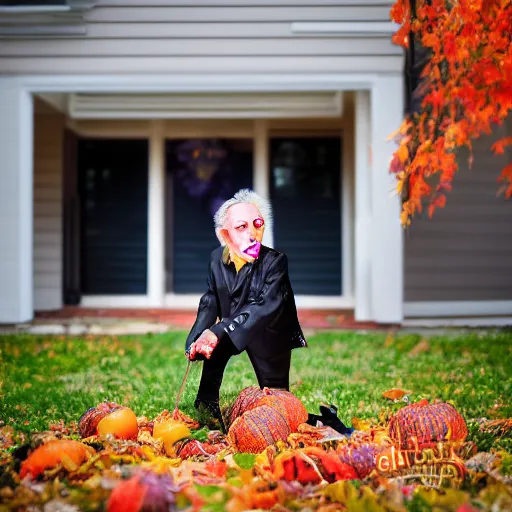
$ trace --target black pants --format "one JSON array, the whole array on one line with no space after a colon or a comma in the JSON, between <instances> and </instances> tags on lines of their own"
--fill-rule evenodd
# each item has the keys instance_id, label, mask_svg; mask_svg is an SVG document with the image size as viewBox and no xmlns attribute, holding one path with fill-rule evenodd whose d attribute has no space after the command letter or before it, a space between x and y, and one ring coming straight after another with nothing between
<instances>
[{"instance_id":1,"label":"black pants","mask_svg":"<svg viewBox=\"0 0 512 512\"><path fill-rule=\"evenodd\" d=\"M204 401L218 401L220 389L225 369L230 358L238 353L236 349L229 339L223 338L214 350L210 359L203 362L203 368L197 398ZM257 378L260 388L267 387L289 390L289 375L291 359L291 351L269 358L261 358L254 355L248 347L247 352Z\"/></svg>"}]
</instances>

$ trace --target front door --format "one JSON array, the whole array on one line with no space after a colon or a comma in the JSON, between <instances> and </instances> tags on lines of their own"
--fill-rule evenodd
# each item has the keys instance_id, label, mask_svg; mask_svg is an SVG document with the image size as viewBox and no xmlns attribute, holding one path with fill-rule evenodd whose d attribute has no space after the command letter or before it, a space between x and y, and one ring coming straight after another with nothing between
<instances>
[{"instance_id":1,"label":"front door","mask_svg":"<svg viewBox=\"0 0 512 512\"><path fill-rule=\"evenodd\" d=\"M148 140L79 139L78 148L79 188L81 200L81 288L83 294L106 295L146 294L147 286L148 164Z\"/></svg>"},{"instance_id":2,"label":"front door","mask_svg":"<svg viewBox=\"0 0 512 512\"><path fill-rule=\"evenodd\" d=\"M253 139L183 139L166 141L167 190L166 237L166 263L167 291L179 294L205 292L207 271L210 253L220 244L214 232L213 216L221 204L241 188L252 188L253 162Z\"/></svg>"},{"instance_id":3,"label":"front door","mask_svg":"<svg viewBox=\"0 0 512 512\"><path fill-rule=\"evenodd\" d=\"M290 276L295 294L330 296L338 296L342 294L342 254L341 203L341 137L275 137L271 139L270 166L270 194L274 215L274 247L288 255Z\"/></svg>"}]
</instances>

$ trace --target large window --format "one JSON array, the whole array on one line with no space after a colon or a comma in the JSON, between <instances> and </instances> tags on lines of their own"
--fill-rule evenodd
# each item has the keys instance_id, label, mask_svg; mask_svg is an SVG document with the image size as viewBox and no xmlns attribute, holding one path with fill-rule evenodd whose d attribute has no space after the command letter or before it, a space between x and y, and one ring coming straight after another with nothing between
<instances>
[{"instance_id":1,"label":"large window","mask_svg":"<svg viewBox=\"0 0 512 512\"><path fill-rule=\"evenodd\" d=\"M166 263L167 291L177 293L203 293L206 288L206 275L210 252L220 245L214 233L213 216L219 206L239 189L252 187L253 162L253 139L184 139L167 141L166 146L167 189L166 238Z\"/></svg>"},{"instance_id":2,"label":"large window","mask_svg":"<svg viewBox=\"0 0 512 512\"><path fill-rule=\"evenodd\" d=\"M339 137L325 138L308 138L296 137L290 138L276 137L271 139L270 170L270 190L274 216L274 244L277 249L287 253L289 260L289 272L295 294L318 295L341 295L342 290L341 241L341 142Z\"/></svg>"}]
</instances>

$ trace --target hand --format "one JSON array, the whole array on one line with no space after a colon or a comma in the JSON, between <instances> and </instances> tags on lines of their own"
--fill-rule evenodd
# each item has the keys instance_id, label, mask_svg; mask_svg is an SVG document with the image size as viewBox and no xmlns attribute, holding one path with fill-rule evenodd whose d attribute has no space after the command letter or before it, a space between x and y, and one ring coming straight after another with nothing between
<instances>
[{"instance_id":1,"label":"hand","mask_svg":"<svg viewBox=\"0 0 512 512\"><path fill-rule=\"evenodd\" d=\"M198 359L200 355L204 356L206 359L210 359L211 356L214 349L217 345L219 341L217 337L213 332L208 329L207 328L191 346L189 351L185 354L188 360L193 361Z\"/></svg>"}]
</instances>

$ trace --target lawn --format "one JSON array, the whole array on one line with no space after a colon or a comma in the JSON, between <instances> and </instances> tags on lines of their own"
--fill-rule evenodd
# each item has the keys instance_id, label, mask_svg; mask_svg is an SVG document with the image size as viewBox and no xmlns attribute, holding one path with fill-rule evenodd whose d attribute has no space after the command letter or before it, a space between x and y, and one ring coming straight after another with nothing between
<instances>
[{"instance_id":1,"label":"lawn","mask_svg":"<svg viewBox=\"0 0 512 512\"><path fill-rule=\"evenodd\" d=\"M229 510L235 512L255 508L272 508L279 511L289 510L410 511L451 510L462 512L512 510L512 486L503 480L512 478L512 428L491 431L481 428L486 420L512 418L512 331L474 331L461 336L450 335L431 337L412 334L353 332L322 332L308 337L309 347L292 352L291 391L302 400L309 412L317 413L320 403L336 404L341 420L368 435L379 430L404 403L387 400L381 394L392 388L411 390L410 399L449 402L465 417L469 433L468 440L476 444L486 470L470 468L460 490L433 491L417 482L413 486L377 476L360 480L342 477L303 486L275 473L278 462L257 462L253 469L243 469L219 454L213 459L170 459L162 456L161 446L150 456L131 441L91 440L96 455L77 466L67 457L61 464L39 476L44 483L20 482L20 463L28 453L17 445L31 440L32 448L45 439L43 434L31 435L54 428L65 437L77 439L76 423L85 411L107 399L128 406L138 415L152 419L166 409L172 411L187 363L183 351L185 332L133 337L65 337L5 336L0 339L0 440L6 444L0 450L0 510L92 510L125 511L126 497L119 508L105 507L110 495L126 493L125 484L143 495L146 506L153 490L158 494L184 480L186 486L169 494L170 510ZM233 358L226 371L221 394L221 406L231 405L241 388L257 384L246 354ZM188 415L196 416L193 405L202 363L194 363L179 408ZM141 488L133 461L153 471ZM300 447L288 452L278 447L279 456L300 457ZM501 477L492 476L494 460L498 460ZM198 475L192 478L182 476L192 470Z\"/></svg>"},{"instance_id":2,"label":"lawn","mask_svg":"<svg viewBox=\"0 0 512 512\"><path fill-rule=\"evenodd\" d=\"M411 401L438 399L452 403L463 415L469 423L481 417L512 417L512 332L477 332L460 337L447 336L427 338L417 335L398 335L370 332L324 332L308 337L309 347L293 351L291 379L291 391L304 402L309 412L317 412L321 402L338 405L340 418L348 424L354 418L379 420L402 405L382 399L382 392L394 387L412 390ZM66 423L77 421L84 411L106 399L130 406L137 415L155 416L164 409L172 409L186 366L183 350L185 332L172 332L162 335L134 337L59 338L26 336L7 336L0 339L0 422L25 431L43 430L62 419ZM221 405L228 405L242 388L257 383L246 354L231 359L226 372L221 393ZM179 407L187 414L194 414L193 405L202 363L194 363Z\"/></svg>"}]
</instances>

